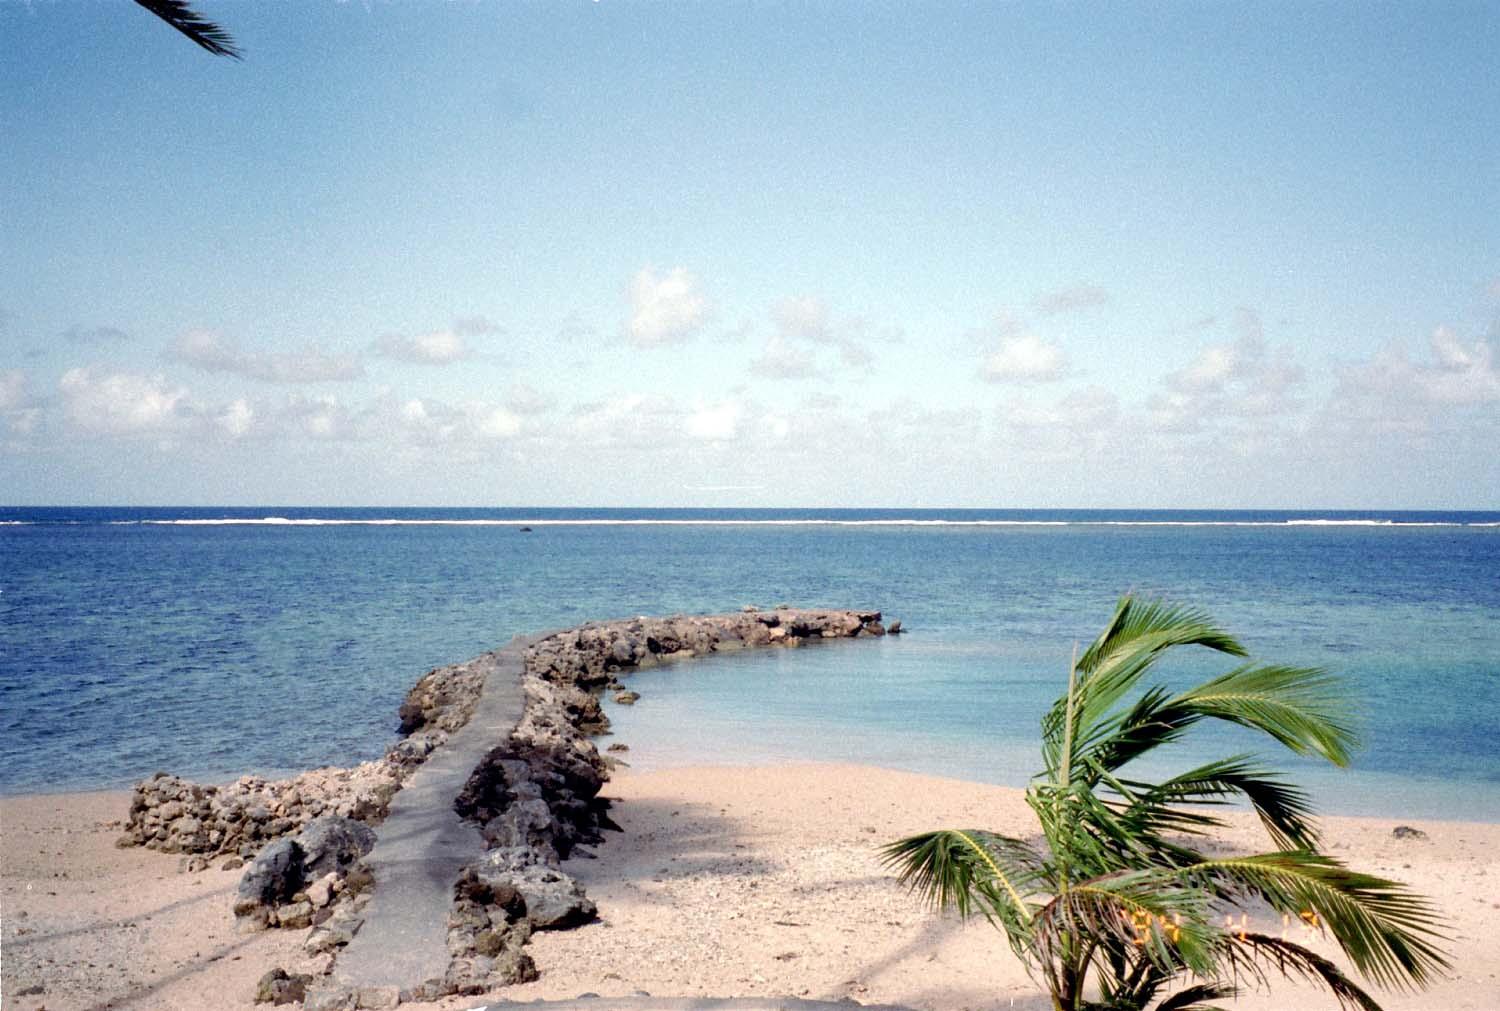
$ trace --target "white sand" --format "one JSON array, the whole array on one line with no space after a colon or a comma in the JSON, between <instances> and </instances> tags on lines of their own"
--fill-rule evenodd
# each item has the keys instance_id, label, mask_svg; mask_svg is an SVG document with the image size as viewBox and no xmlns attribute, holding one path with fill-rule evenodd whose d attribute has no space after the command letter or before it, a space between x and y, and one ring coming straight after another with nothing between
<instances>
[{"instance_id":1,"label":"white sand","mask_svg":"<svg viewBox=\"0 0 1500 1011\"><path fill-rule=\"evenodd\" d=\"M568 863L600 907L601 921L573 931L539 934L530 948L543 974L538 982L489 995L490 999L601 995L718 996L784 995L906 1004L923 1009L1046 1009L1046 1001L993 930L981 922L964 924L923 911L881 868L875 847L907 833L938 827L983 827L1025 835L1034 828L1020 791L863 767L807 765L763 768L683 769L637 775L622 769L606 790L625 835L612 835L593 858ZM301 931L237 935L229 906L241 871L178 872L181 857L113 848L129 795L109 793L10 798L0 802L0 914L3 923L3 1007L26 1011L78 1008L249 1008L258 976L276 964L295 971L311 964L300 956ZM1377 994L1386 1008L1500 1011L1500 898L1490 886L1500 878L1500 825L1409 821L1429 834L1426 840L1394 840L1395 819L1325 819L1329 849L1360 869L1398 878L1433 899L1452 923L1454 976L1424 994ZM1335 1007L1328 997L1287 984L1233 1005L1246 1011ZM1264 848L1252 817L1238 816L1225 841L1245 848ZM482 996L409 1006L452 1009L481 1006Z\"/></svg>"}]
</instances>

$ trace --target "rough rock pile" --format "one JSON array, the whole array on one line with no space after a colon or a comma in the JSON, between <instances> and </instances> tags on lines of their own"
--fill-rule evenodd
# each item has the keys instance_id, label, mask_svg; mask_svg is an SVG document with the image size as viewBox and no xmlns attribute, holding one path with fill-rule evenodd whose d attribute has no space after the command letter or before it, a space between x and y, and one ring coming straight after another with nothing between
<instances>
[{"instance_id":1,"label":"rough rock pile","mask_svg":"<svg viewBox=\"0 0 1500 1011\"><path fill-rule=\"evenodd\" d=\"M512 737L490 752L475 769L454 805L460 815L479 824L490 848L528 846L540 851L549 864L567 858L576 844L600 841L600 829L610 827L606 806L596 796L608 776L608 764L590 739L609 727L595 694L606 688L621 689L619 677L660 662L762 646L797 646L808 640L884 635L880 612L753 609L733 614L639 618L588 624L540 639L526 651L523 680L527 706Z\"/></svg>"},{"instance_id":2,"label":"rough rock pile","mask_svg":"<svg viewBox=\"0 0 1500 1011\"><path fill-rule=\"evenodd\" d=\"M407 694L398 712L401 735L410 735L419 730L437 730L451 733L466 724L475 710L486 678L496 662L497 653L489 652L462 663L436 668L420 678Z\"/></svg>"},{"instance_id":3,"label":"rough rock pile","mask_svg":"<svg viewBox=\"0 0 1500 1011\"><path fill-rule=\"evenodd\" d=\"M455 905L449 919L448 942L451 959L444 983L445 993L480 993L502 986L537 978L534 962L523 948L533 931L569 928L593 920L598 910L575 881L545 859L541 850L523 846L493 849L485 858L465 870L455 888Z\"/></svg>"},{"instance_id":4,"label":"rough rock pile","mask_svg":"<svg viewBox=\"0 0 1500 1011\"><path fill-rule=\"evenodd\" d=\"M632 619L589 624L546 637L528 648L524 665L525 711L511 738L484 756L454 804L460 815L479 824L491 853L467 868L456 890L448 937L451 958L446 992L474 993L533 978L534 967L521 949L532 930L561 928L591 919L596 911L579 886L557 867L579 844L600 842L602 829L614 827L598 794L608 775L608 765L590 738L608 727L594 692L619 685L619 676L657 663L760 646L797 646L808 640L884 635L880 612L751 609L737 614Z\"/></svg>"},{"instance_id":5,"label":"rough rock pile","mask_svg":"<svg viewBox=\"0 0 1500 1011\"><path fill-rule=\"evenodd\" d=\"M584 843L597 843L612 824L598 795L610 768L590 738L609 728L598 695L611 688L622 702L640 697L624 690L618 678L659 663L764 646L795 647L812 640L885 635L880 612L747 608L736 614L631 619L593 623L546 636L527 648L523 668L524 712L514 732L480 760L454 804L459 815L478 824L490 852L465 868L456 884L448 928L449 969L443 978L391 996L395 1000L480 992L536 977L536 967L523 947L534 930L563 929L594 918L596 906L558 865ZM372 879L362 860L375 842L370 825L381 821L406 777L474 713L496 655L488 652L467 662L434 669L419 679L400 707L402 739L380 759L350 769L324 768L275 782L249 775L223 787L201 785L161 772L136 786L121 846L138 845L169 852L254 857L239 886L234 913L242 929L312 928L304 945L309 954L335 952L358 932ZM257 1000L280 1004L305 998L308 1006L368 1006L348 987L306 990L313 978L277 970L263 977Z\"/></svg>"},{"instance_id":6,"label":"rough rock pile","mask_svg":"<svg viewBox=\"0 0 1500 1011\"><path fill-rule=\"evenodd\" d=\"M117 845L141 846L162 851L211 855L235 853L248 859L269 842L297 831L309 821L328 813L375 824L386 815L390 801L408 775L472 715L494 654L485 654L464 663L434 669L423 676L409 692L399 711L404 739L391 746L382 758L350 768L329 767L310 771L282 781L247 775L224 787L199 784L162 772L136 785L124 832Z\"/></svg>"},{"instance_id":7,"label":"rough rock pile","mask_svg":"<svg viewBox=\"0 0 1500 1011\"><path fill-rule=\"evenodd\" d=\"M616 683L619 671L704 655L770 645L794 647L808 640L885 635L880 612L806 610L786 608L767 610L749 608L739 613L704 616L647 617L587 624L543 639L529 650L527 669L548 681L590 689Z\"/></svg>"},{"instance_id":8,"label":"rough rock pile","mask_svg":"<svg viewBox=\"0 0 1500 1011\"><path fill-rule=\"evenodd\" d=\"M334 815L320 817L308 823L296 836L279 839L264 848L247 868L239 883L234 910L237 923L243 933L277 926L295 929L321 925L335 915L329 907L339 900L347 902L368 888L373 881L361 862L377 841L373 830L359 821ZM333 944L318 947L317 951L328 950Z\"/></svg>"},{"instance_id":9,"label":"rough rock pile","mask_svg":"<svg viewBox=\"0 0 1500 1011\"><path fill-rule=\"evenodd\" d=\"M373 823L383 817L408 768L387 758L348 769L327 768L310 771L288 780L272 781L249 775L223 787L197 784L163 772L136 785L124 832L116 845L138 845L167 852L213 855L233 853L248 859L268 843L292 833L318 817L332 815Z\"/></svg>"}]
</instances>

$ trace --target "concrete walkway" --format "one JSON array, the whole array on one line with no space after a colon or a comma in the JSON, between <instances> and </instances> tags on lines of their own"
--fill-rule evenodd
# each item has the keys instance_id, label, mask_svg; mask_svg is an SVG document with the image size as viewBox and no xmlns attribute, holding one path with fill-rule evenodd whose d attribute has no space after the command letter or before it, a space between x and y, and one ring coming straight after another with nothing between
<instances>
[{"instance_id":1,"label":"concrete walkway","mask_svg":"<svg viewBox=\"0 0 1500 1011\"><path fill-rule=\"evenodd\" d=\"M537 1011L913 1011L904 1005L862 1005L851 1000L832 1002L794 998L755 997L751 998L584 997L571 1000L539 1000L520 1002L502 1000L476 1005L469 1011L506 1011L510 1009L531 1008Z\"/></svg>"},{"instance_id":2,"label":"concrete walkway","mask_svg":"<svg viewBox=\"0 0 1500 1011\"><path fill-rule=\"evenodd\" d=\"M448 966L447 921L452 904L452 889L463 867L485 854L483 839L476 826L459 818L452 804L483 756L509 738L524 712L523 651L539 637L517 637L503 648L481 659L487 666L483 691L473 716L409 778L391 802L388 816L377 828L377 841L367 859L376 883L361 929L336 960L335 975L357 987L414 987L445 974Z\"/></svg>"}]
</instances>

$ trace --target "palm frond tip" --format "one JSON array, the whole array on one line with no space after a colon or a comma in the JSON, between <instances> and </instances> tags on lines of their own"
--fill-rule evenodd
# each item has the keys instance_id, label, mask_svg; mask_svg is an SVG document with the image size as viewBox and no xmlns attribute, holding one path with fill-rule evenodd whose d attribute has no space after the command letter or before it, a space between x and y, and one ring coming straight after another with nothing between
<instances>
[{"instance_id":1,"label":"palm frond tip","mask_svg":"<svg viewBox=\"0 0 1500 1011\"><path fill-rule=\"evenodd\" d=\"M199 14L184 0L134 0L137 4L158 17L199 46L212 54L242 60L241 54L231 35L223 28Z\"/></svg>"}]
</instances>

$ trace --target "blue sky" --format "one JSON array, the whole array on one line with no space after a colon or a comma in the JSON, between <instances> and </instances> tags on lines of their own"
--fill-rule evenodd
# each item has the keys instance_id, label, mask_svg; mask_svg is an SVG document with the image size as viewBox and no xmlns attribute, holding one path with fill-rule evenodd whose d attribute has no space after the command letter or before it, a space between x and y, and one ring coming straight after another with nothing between
<instances>
[{"instance_id":1,"label":"blue sky","mask_svg":"<svg viewBox=\"0 0 1500 1011\"><path fill-rule=\"evenodd\" d=\"M1500 500L1500 13L1494 4L707 4L622 2L202 3L245 50L243 63L210 57L126 0L34 0L0 7L0 501L19 503L818 506L1496 508Z\"/></svg>"}]
</instances>

